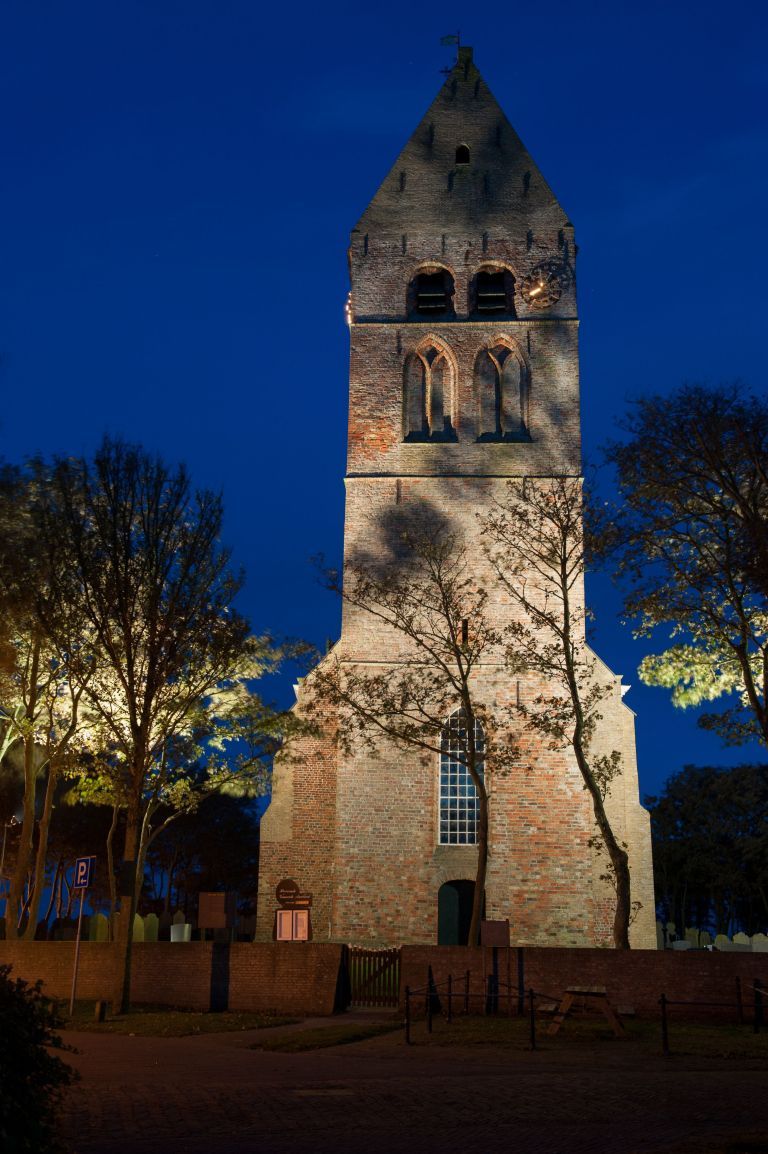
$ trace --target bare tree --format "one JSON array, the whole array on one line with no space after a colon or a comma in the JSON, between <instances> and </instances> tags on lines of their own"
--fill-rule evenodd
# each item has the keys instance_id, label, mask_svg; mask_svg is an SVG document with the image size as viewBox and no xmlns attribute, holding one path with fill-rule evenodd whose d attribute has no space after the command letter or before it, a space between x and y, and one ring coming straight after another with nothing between
<instances>
[{"instance_id":1,"label":"bare tree","mask_svg":"<svg viewBox=\"0 0 768 1154\"><path fill-rule=\"evenodd\" d=\"M584 548L582 484L578 477L510 480L505 497L482 522L488 556L516 614L506 631L507 664L511 674L537 673L548 687L531 702L521 703L520 714L530 728L543 735L552 750L570 746L591 802L599 837L610 862L610 879L617 893L612 935L616 948L629 949L628 928L633 914L628 855L612 829L605 803L612 782L621 771L621 753L595 754L595 736L601 718L600 705L611 690L596 675L596 661L586 644L583 582Z\"/></svg>"},{"instance_id":2,"label":"bare tree","mask_svg":"<svg viewBox=\"0 0 768 1154\"><path fill-rule=\"evenodd\" d=\"M466 546L447 525L423 506L393 512L383 528L390 547L377 557L356 554L345 563L343 577L332 572L329 583L350 607L355 607L405 645L405 654L381 672L372 671L333 650L307 681L310 714L322 724L330 704L338 711L340 740L345 748L354 750L360 742L374 749L383 738L402 748L418 749L439 756L445 752L446 718L459 709L458 740L450 756L465 766L477 796L477 864L469 944L478 942L488 860L489 802L488 773L504 773L515 756L502 723L477 693L476 674L483 659L501 640L487 614L488 594L476 583ZM477 740L478 722L485 734L484 746Z\"/></svg>"}]
</instances>

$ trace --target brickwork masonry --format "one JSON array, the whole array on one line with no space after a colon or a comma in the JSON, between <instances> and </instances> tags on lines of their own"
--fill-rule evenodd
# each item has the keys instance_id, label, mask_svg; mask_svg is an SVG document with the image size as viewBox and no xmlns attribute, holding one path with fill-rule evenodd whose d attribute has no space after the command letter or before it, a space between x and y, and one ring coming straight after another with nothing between
<instances>
[{"instance_id":1,"label":"brickwork masonry","mask_svg":"<svg viewBox=\"0 0 768 1154\"><path fill-rule=\"evenodd\" d=\"M135 1003L208 1011L215 1003L220 1008L328 1016L341 1007L343 947L313 943L269 944L239 943L226 947L203 943L139 943L135 944L132 996ZM640 1017L656 1017L661 992L674 1001L726 1002L726 1009L695 1007L688 1011L698 1017L711 1013L734 1019L739 992L748 1016L755 978L768 988L768 960L765 954L634 950L628 952L599 949L514 947L497 951L497 970L502 984L510 979L516 999L521 961L523 986L556 997L570 985L604 986L614 1005L632 1008ZM401 948L401 1007L406 985L413 989L424 987L430 966L435 981L442 985L450 974L461 991L467 970L475 1007L480 1006L494 962L491 949L411 945ZM0 943L0 964L12 964L13 975L33 982L41 979L46 995L66 1001L70 992L74 943ZM115 1001L118 956L112 944L82 943L77 997ZM675 1016L685 1016L685 1007L675 1007ZM506 987L501 988L501 1002L506 1003Z\"/></svg>"},{"instance_id":2,"label":"brickwork masonry","mask_svg":"<svg viewBox=\"0 0 768 1154\"><path fill-rule=\"evenodd\" d=\"M133 1003L206 1011L216 1006L233 1010L272 1011L324 1016L334 1012L343 947L316 943L236 943L222 946L212 942L184 943L133 943L131 998ZM12 964L12 976L32 981L43 980L46 995L67 1001L71 991L74 943L16 942L0 942L0 964ZM81 944L77 991L77 999L119 1002L119 948L113 944L85 942Z\"/></svg>"}]
</instances>

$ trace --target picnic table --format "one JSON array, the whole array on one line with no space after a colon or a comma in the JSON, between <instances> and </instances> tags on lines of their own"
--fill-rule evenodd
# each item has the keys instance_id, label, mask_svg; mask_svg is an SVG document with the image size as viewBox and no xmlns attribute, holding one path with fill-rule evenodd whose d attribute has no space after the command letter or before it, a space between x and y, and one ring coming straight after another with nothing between
<instances>
[{"instance_id":1,"label":"picnic table","mask_svg":"<svg viewBox=\"0 0 768 1154\"><path fill-rule=\"evenodd\" d=\"M610 1025L615 1036L622 1037L625 1033L624 1028L614 1008L609 1001L605 987L590 987L572 986L567 988L558 1005L552 1021L547 1030L548 1035L556 1035L573 1009L588 1013L592 1010L602 1013Z\"/></svg>"}]
</instances>

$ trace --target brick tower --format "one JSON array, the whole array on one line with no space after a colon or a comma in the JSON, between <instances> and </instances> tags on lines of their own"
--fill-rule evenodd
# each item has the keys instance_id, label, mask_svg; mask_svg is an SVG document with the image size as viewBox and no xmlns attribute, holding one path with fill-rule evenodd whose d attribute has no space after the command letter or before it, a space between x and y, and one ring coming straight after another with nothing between
<instances>
[{"instance_id":1,"label":"brick tower","mask_svg":"<svg viewBox=\"0 0 768 1154\"><path fill-rule=\"evenodd\" d=\"M393 503L425 502L456 531L483 566L476 515L504 494L509 477L579 477L581 465L574 229L477 70L470 48L460 48L454 68L351 235L349 439L346 484L345 555L376 548L377 525ZM258 937L270 938L275 930L276 884L287 877L312 896L311 932L314 939L385 945L455 940L478 860L469 817L458 832L441 821L441 775L445 768L416 750L341 751L330 716L323 736L305 740L275 772L272 801L262 822ZM490 824L486 916L509 920L514 944L609 945L613 903L590 845L595 819L568 751L535 757L529 749L531 770L495 782ZM632 713L621 703L621 679L599 664L597 675L611 691L603 706L602 746L622 752L623 775L613 784L608 806L615 830L629 848L633 893L643 907L632 929L633 946L656 947L648 814L639 806ZM403 655L399 639L364 612L345 605L341 637L332 658L356 666L393 666ZM477 691L489 708L509 701L514 688L502 664L489 660L477 672ZM508 610L498 590L493 602L501 628Z\"/></svg>"}]
</instances>

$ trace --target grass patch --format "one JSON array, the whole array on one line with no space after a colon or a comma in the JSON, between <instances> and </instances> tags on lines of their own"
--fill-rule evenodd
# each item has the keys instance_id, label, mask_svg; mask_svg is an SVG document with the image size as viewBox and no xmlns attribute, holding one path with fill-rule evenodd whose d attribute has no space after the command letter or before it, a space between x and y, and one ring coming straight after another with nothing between
<instances>
[{"instance_id":1,"label":"grass patch","mask_svg":"<svg viewBox=\"0 0 768 1154\"><path fill-rule=\"evenodd\" d=\"M64 1022L64 1028L87 1032L156 1037L173 1037L260 1029L296 1023L302 1019L261 1012L232 1012L210 1013L165 1009L133 1008L130 1013L123 1015L109 1014L104 1022L96 1022L94 1003L76 1003L74 1013L71 1019L66 1011L61 1011Z\"/></svg>"},{"instance_id":2,"label":"grass patch","mask_svg":"<svg viewBox=\"0 0 768 1154\"><path fill-rule=\"evenodd\" d=\"M750 1025L708 1024L669 1021L669 1044L672 1055L678 1054L688 1056L759 1059L768 1060L768 1029L756 1035ZM656 1027L657 1033L660 1038L660 1028ZM765 1148L768 1154L768 1142Z\"/></svg>"},{"instance_id":3,"label":"grass patch","mask_svg":"<svg viewBox=\"0 0 768 1154\"><path fill-rule=\"evenodd\" d=\"M646 1055L661 1055L661 1034L659 1022L651 1019L624 1020L625 1037L617 1038L603 1018L596 1017L570 1017L557 1035L549 1036L546 1031L551 1019L537 1020L536 1031L537 1048L550 1053L577 1051L585 1046L626 1049ZM671 1056L768 1061L768 1029L754 1035L750 1023L741 1026L724 1023L703 1024L669 1020L669 1039ZM412 1022L411 1035L414 1044L445 1047L458 1046L493 1046L517 1050L527 1049L531 1040L528 1017L455 1017L450 1025L441 1014L433 1018L433 1033L429 1035L424 1018Z\"/></svg>"},{"instance_id":4,"label":"grass patch","mask_svg":"<svg viewBox=\"0 0 768 1154\"><path fill-rule=\"evenodd\" d=\"M402 1023L398 1021L382 1022L346 1024L340 1023L336 1025L300 1031L274 1038L265 1038L251 1045L251 1049L267 1050L272 1052L295 1053L354 1043L402 1030Z\"/></svg>"}]
</instances>

